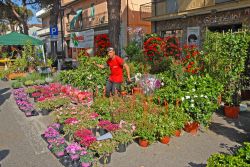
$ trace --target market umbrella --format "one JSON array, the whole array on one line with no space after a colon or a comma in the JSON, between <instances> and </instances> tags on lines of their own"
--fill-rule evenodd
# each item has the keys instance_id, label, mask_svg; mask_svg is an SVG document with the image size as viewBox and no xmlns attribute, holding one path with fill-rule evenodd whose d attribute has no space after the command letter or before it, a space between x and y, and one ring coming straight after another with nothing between
<instances>
[{"instance_id":1,"label":"market umbrella","mask_svg":"<svg viewBox=\"0 0 250 167\"><path fill-rule=\"evenodd\" d=\"M43 45L43 42L42 41L27 35L15 32L12 32L6 35L0 36L0 45L27 45L27 43L30 43L32 45Z\"/></svg>"}]
</instances>

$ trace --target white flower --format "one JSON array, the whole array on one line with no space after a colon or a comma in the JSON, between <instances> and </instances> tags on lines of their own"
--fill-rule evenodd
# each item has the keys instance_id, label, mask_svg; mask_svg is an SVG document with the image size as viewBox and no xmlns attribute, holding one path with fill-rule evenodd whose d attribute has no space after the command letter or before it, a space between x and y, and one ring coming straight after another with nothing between
<instances>
[{"instance_id":1,"label":"white flower","mask_svg":"<svg viewBox=\"0 0 250 167\"><path fill-rule=\"evenodd\" d=\"M190 99L190 96L185 96L186 99Z\"/></svg>"},{"instance_id":2,"label":"white flower","mask_svg":"<svg viewBox=\"0 0 250 167\"><path fill-rule=\"evenodd\" d=\"M164 86L164 82L162 82L161 85Z\"/></svg>"},{"instance_id":3,"label":"white flower","mask_svg":"<svg viewBox=\"0 0 250 167\"><path fill-rule=\"evenodd\" d=\"M192 102L194 102L193 98L191 101Z\"/></svg>"},{"instance_id":4,"label":"white flower","mask_svg":"<svg viewBox=\"0 0 250 167\"><path fill-rule=\"evenodd\" d=\"M183 102L185 98L183 97L181 97L181 99Z\"/></svg>"},{"instance_id":5,"label":"white flower","mask_svg":"<svg viewBox=\"0 0 250 167\"><path fill-rule=\"evenodd\" d=\"M192 105L190 107L194 108L194 104L190 104Z\"/></svg>"},{"instance_id":6,"label":"white flower","mask_svg":"<svg viewBox=\"0 0 250 167\"><path fill-rule=\"evenodd\" d=\"M195 92L195 89L193 87L192 91Z\"/></svg>"},{"instance_id":7,"label":"white flower","mask_svg":"<svg viewBox=\"0 0 250 167\"><path fill-rule=\"evenodd\" d=\"M206 95L203 97L208 98Z\"/></svg>"},{"instance_id":8,"label":"white flower","mask_svg":"<svg viewBox=\"0 0 250 167\"><path fill-rule=\"evenodd\" d=\"M193 96L196 98L199 96L195 95Z\"/></svg>"},{"instance_id":9,"label":"white flower","mask_svg":"<svg viewBox=\"0 0 250 167\"><path fill-rule=\"evenodd\" d=\"M204 97L204 95L200 95L200 97Z\"/></svg>"}]
</instances>

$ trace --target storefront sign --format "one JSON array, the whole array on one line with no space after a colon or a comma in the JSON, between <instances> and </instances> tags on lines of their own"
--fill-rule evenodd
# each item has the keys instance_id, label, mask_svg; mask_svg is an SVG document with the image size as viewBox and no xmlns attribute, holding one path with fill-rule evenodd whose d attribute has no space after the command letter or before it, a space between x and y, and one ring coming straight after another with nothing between
<instances>
[{"instance_id":1,"label":"storefront sign","mask_svg":"<svg viewBox=\"0 0 250 167\"><path fill-rule=\"evenodd\" d=\"M204 22L205 25L209 25L213 24L222 23L224 24L228 22L232 22L239 21L240 17L240 13L238 14L234 14L219 16L209 16L205 17Z\"/></svg>"},{"instance_id":2,"label":"storefront sign","mask_svg":"<svg viewBox=\"0 0 250 167\"><path fill-rule=\"evenodd\" d=\"M188 27L187 30L187 44L190 45L194 45L199 46L200 36L200 27Z\"/></svg>"},{"instance_id":3,"label":"storefront sign","mask_svg":"<svg viewBox=\"0 0 250 167\"><path fill-rule=\"evenodd\" d=\"M70 38L70 47L75 48L93 48L94 46L94 30L92 29L89 30L80 32L72 32Z\"/></svg>"}]
</instances>

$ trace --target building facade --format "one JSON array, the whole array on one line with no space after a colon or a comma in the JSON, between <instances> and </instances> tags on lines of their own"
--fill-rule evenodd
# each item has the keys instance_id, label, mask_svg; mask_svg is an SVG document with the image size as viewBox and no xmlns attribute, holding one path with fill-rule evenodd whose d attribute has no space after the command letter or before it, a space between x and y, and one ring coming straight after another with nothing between
<instances>
[{"instance_id":1,"label":"building facade","mask_svg":"<svg viewBox=\"0 0 250 167\"><path fill-rule=\"evenodd\" d=\"M56 44L59 51L61 50L61 40L63 37L63 48L66 57L75 59L79 53L83 49L87 49L84 46L88 47L88 52L92 55L94 54L94 50L93 45L80 45L76 47L72 43L72 35L87 34L89 35L88 39L89 43L93 43L93 38L91 37L100 34L108 34L108 16L107 1L105 0L61 0L61 8L63 11L63 18L59 17L58 24L58 36ZM132 37L128 32L128 28L135 29L139 27L146 33L151 33L151 23L147 21L143 21L140 17L140 5L147 2L150 2L150 0L121 0L121 13L120 11L121 19L121 29L120 34L120 54L123 54L122 50L127 44ZM49 9L44 9L38 12L37 12L36 16L42 19L43 28L37 32L38 36L42 37L46 43L46 48L47 54L51 54L52 51L55 44L52 44L53 40L50 37L50 27L49 23L50 17L49 13L50 13ZM61 21L62 23L62 30L61 27Z\"/></svg>"},{"instance_id":2,"label":"building facade","mask_svg":"<svg viewBox=\"0 0 250 167\"><path fill-rule=\"evenodd\" d=\"M221 32L230 30L237 31L242 28L246 27L250 27L250 0L184 0L157 0L150 3L145 4L141 5L141 16L144 21L150 21L152 24L152 31L162 36L176 35L180 40L182 44L188 44L193 43L199 45L201 45L204 39L206 30L215 31Z\"/></svg>"}]
</instances>

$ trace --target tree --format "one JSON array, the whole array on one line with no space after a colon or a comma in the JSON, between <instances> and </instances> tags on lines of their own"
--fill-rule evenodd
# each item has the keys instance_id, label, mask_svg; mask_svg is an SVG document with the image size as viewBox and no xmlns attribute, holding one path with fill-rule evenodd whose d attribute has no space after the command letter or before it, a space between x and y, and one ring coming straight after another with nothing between
<instances>
[{"instance_id":1,"label":"tree","mask_svg":"<svg viewBox=\"0 0 250 167\"><path fill-rule=\"evenodd\" d=\"M117 53L118 53L119 45L120 25L120 16L121 4L121 0L107 0L108 13L109 31L109 37L110 41L116 52Z\"/></svg>"},{"instance_id":2,"label":"tree","mask_svg":"<svg viewBox=\"0 0 250 167\"><path fill-rule=\"evenodd\" d=\"M32 8L37 9L48 6L49 5L52 9L53 13L51 13L53 16L57 18L58 17L58 13L59 5L58 0L12 0L14 1L8 0L0 0L0 14L6 18L11 22L15 21L16 22L21 26L22 25L24 33L28 35L28 20L32 15L32 11L26 7L30 5ZM18 6L17 4L18 2L21 3L21 6ZM54 19L51 20L55 21ZM57 19L56 22L57 24Z\"/></svg>"}]
</instances>

